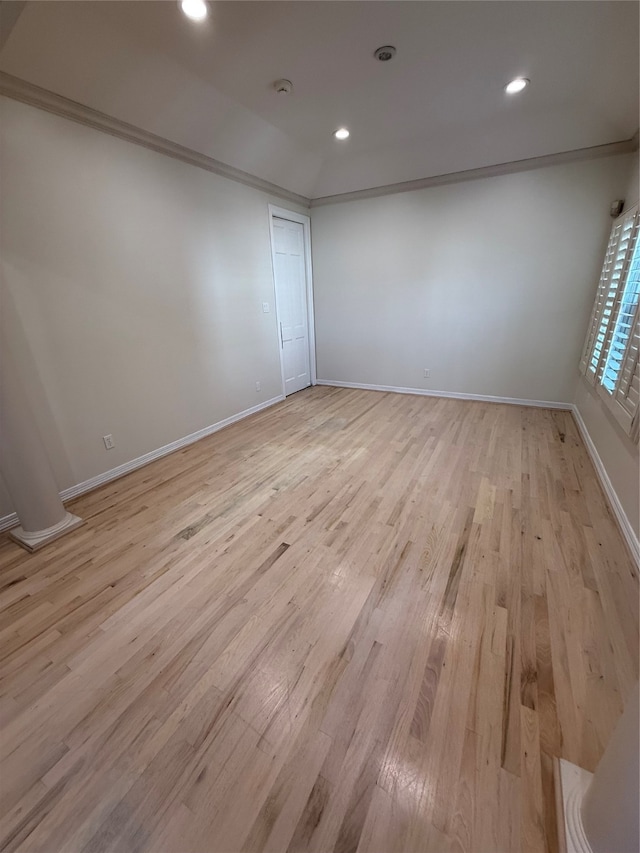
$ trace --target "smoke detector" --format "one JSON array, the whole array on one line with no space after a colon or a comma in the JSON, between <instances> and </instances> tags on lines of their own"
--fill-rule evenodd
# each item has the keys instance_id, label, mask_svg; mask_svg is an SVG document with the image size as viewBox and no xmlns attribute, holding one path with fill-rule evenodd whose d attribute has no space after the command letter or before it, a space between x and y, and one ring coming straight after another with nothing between
<instances>
[{"instance_id":1,"label":"smoke detector","mask_svg":"<svg viewBox=\"0 0 640 853\"><path fill-rule=\"evenodd\" d=\"M275 90L278 94L283 94L287 95L292 93L293 89L293 85L292 82L286 79L280 79L274 82L273 86Z\"/></svg>"},{"instance_id":2,"label":"smoke detector","mask_svg":"<svg viewBox=\"0 0 640 853\"><path fill-rule=\"evenodd\" d=\"M396 52L396 47L389 45L379 47L375 50L374 55L376 59L382 62L386 62L390 60L395 56Z\"/></svg>"}]
</instances>

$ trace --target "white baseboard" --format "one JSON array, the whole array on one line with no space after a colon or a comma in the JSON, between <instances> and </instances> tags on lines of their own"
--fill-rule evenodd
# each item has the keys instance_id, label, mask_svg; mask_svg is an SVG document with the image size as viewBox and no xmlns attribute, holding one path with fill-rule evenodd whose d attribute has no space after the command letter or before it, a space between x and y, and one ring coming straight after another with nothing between
<instances>
[{"instance_id":1,"label":"white baseboard","mask_svg":"<svg viewBox=\"0 0 640 853\"><path fill-rule=\"evenodd\" d=\"M590 457L601 485L607 497L624 539L635 562L636 569L640 571L640 542L629 520L619 499L596 447L589 433L577 406L573 404L572 413Z\"/></svg>"},{"instance_id":2,"label":"white baseboard","mask_svg":"<svg viewBox=\"0 0 640 853\"><path fill-rule=\"evenodd\" d=\"M0 518L0 532L5 531L17 526L19 523L19 519L16 513L14 512Z\"/></svg>"},{"instance_id":3,"label":"white baseboard","mask_svg":"<svg viewBox=\"0 0 640 853\"><path fill-rule=\"evenodd\" d=\"M284 395L279 395L195 432L89 479L60 492L60 496L63 502L79 496L148 464L173 452L198 441L236 422L259 412L283 400ZM0 532L12 528L20 523L16 512L0 518Z\"/></svg>"},{"instance_id":4,"label":"white baseboard","mask_svg":"<svg viewBox=\"0 0 640 853\"><path fill-rule=\"evenodd\" d=\"M388 386L317 379L318 385L339 387L397 393L475 401L524 406L556 409L572 411L572 404L568 403L482 395L466 393L440 391L396 386Z\"/></svg>"}]
</instances>

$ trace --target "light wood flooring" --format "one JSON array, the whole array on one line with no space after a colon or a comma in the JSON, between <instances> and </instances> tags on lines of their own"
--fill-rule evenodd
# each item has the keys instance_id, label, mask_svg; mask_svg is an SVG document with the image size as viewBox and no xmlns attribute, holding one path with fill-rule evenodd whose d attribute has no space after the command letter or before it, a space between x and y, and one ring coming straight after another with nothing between
<instances>
[{"instance_id":1,"label":"light wood flooring","mask_svg":"<svg viewBox=\"0 0 640 853\"><path fill-rule=\"evenodd\" d=\"M75 501L69 508L86 518L87 525L33 556L0 536L1 849L51 853L229 853L239 851L400 852L557 850L552 757L559 756L593 770L638 674L638 581L570 413L559 411L316 387Z\"/></svg>"}]
</instances>

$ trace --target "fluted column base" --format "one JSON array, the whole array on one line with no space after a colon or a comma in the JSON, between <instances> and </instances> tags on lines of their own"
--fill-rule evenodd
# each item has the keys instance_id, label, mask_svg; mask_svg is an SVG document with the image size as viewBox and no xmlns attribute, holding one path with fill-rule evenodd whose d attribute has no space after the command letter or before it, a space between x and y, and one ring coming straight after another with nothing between
<instances>
[{"instance_id":1,"label":"fluted column base","mask_svg":"<svg viewBox=\"0 0 640 853\"><path fill-rule=\"evenodd\" d=\"M593 777L592 773L564 759L554 759L559 848L562 853L593 853L583 826L581 809L583 800Z\"/></svg>"},{"instance_id":2,"label":"fluted column base","mask_svg":"<svg viewBox=\"0 0 640 853\"><path fill-rule=\"evenodd\" d=\"M56 524L43 530L31 532L24 531L22 527L16 527L9 532L10 538L30 552L36 551L53 541L70 532L76 529L85 523L81 518L66 511L64 518Z\"/></svg>"}]
</instances>

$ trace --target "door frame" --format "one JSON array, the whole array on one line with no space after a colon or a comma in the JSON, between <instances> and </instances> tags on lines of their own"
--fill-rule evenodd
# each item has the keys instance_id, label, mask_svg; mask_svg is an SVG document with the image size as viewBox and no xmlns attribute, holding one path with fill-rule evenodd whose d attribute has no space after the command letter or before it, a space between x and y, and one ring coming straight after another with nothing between
<instances>
[{"instance_id":1,"label":"door frame","mask_svg":"<svg viewBox=\"0 0 640 853\"><path fill-rule=\"evenodd\" d=\"M273 228L273 221L274 217L298 223L303 226L304 263L306 286L307 318L307 332L309 351L310 381L312 386L317 385L316 362L315 330L311 244L311 221L309 216L273 205L269 203L268 207L272 268L272 273L276 319L276 329L280 359L282 390L283 397L285 397L285 379L284 374L283 351L279 333L280 324L275 269L275 248Z\"/></svg>"}]
</instances>

